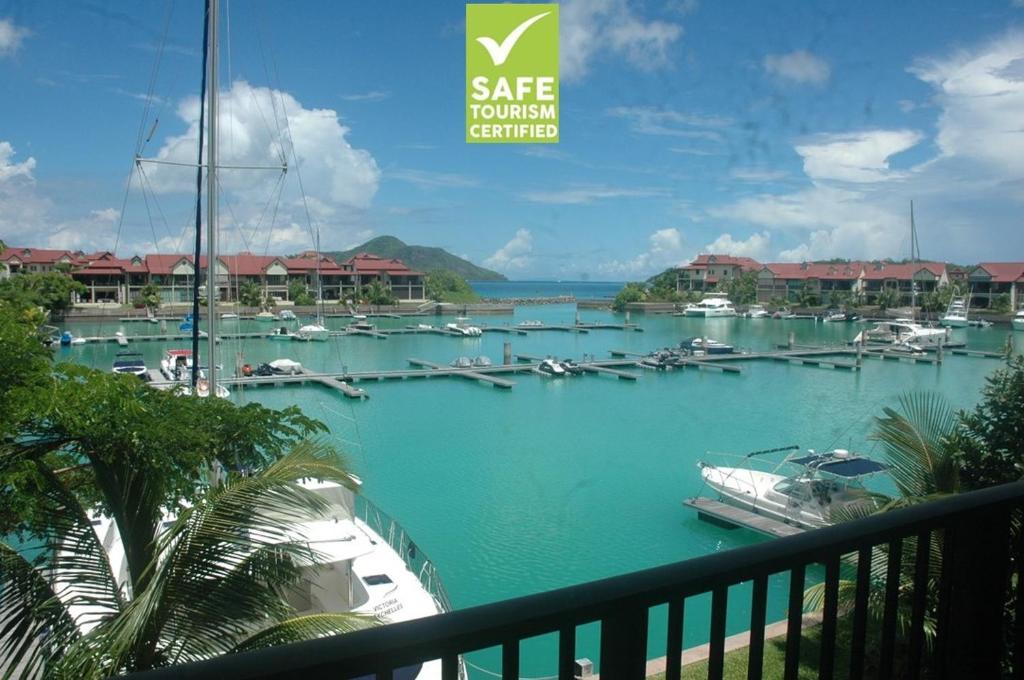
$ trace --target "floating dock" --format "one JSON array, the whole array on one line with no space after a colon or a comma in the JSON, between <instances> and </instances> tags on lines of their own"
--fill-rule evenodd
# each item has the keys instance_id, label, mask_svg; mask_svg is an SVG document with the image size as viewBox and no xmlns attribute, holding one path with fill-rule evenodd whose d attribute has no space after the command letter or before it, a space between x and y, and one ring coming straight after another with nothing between
<instances>
[{"instance_id":1,"label":"floating dock","mask_svg":"<svg viewBox=\"0 0 1024 680\"><path fill-rule=\"evenodd\" d=\"M803 533L805 529L779 521L751 511L735 507L719 501L698 497L682 501L683 505L695 509L698 514L698 518L726 528L744 528L777 538L791 536Z\"/></svg>"}]
</instances>

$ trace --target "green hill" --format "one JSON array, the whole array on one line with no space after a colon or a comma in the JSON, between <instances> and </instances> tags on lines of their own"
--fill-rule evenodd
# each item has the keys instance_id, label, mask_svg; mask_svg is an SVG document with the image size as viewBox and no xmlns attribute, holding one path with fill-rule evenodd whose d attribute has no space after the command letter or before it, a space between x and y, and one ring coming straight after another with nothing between
<instances>
[{"instance_id":1,"label":"green hill","mask_svg":"<svg viewBox=\"0 0 1024 680\"><path fill-rule=\"evenodd\" d=\"M440 270L449 270L468 280L491 281L500 281L507 280L505 276L497 272L481 267L449 253L442 248L408 245L395 237L385 235L373 239L361 245L346 251L325 253L334 257L336 261L342 262L359 253L369 253L382 257L398 259L414 270L425 272Z\"/></svg>"}]
</instances>

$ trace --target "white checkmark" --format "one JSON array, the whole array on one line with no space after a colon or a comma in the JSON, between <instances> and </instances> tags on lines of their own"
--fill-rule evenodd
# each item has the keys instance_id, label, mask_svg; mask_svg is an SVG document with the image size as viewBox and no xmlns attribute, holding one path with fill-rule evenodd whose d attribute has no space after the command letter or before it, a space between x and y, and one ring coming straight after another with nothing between
<instances>
[{"instance_id":1,"label":"white checkmark","mask_svg":"<svg viewBox=\"0 0 1024 680\"><path fill-rule=\"evenodd\" d=\"M545 12L528 19L519 25L499 44L493 38L485 36L477 37L477 42L481 43L488 52L495 66L501 66L507 59L512 49L523 34L529 27L550 13L551 12Z\"/></svg>"}]
</instances>

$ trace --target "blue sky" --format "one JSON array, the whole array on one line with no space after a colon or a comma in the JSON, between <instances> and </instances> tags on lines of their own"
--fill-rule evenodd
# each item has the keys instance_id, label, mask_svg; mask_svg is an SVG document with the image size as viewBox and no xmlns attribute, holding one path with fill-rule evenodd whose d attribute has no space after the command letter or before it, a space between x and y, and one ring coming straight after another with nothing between
<instances>
[{"instance_id":1,"label":"blue sky","mask_svg":"<svg viewBox=\"0 0 1024 680\"><path fill-rule=\"evenodd\" d=\"M225 2L221 149L226 163L274 164L284 137L300 163L283 180L273 171L231 171L221 176L224 247L287 253L311 247L310 222L319 226L324 249L345 247L388 233L411 243L437 245L518 278L629 279L650 275L702 252L728 252L769 261L832 257L908 257L909 201L914 200L923 256L963 262L1024 259L1024 0L989 2L824 3L574 0L561 5L561 143L554 145L467 145L464 141L464 5L456 2ZM0 3L0 238L13 244L141 252L187 249L192 182L186 170L150 165L125 188L140 131L160 121L141 155L194 162L202 2L14 2ZM166 40L147 118L145 97L167 21Z\"/></svg>"}]
</instances>

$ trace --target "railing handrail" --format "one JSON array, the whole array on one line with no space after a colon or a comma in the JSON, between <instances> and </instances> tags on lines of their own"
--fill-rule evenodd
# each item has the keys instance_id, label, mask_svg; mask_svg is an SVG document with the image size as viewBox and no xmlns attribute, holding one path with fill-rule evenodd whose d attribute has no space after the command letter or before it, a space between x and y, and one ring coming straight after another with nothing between
<instances>
[{"instance_id":1,"label":"railing handrail","mask_svg":"<svg viewBox=\"0 0 1024 680\"><path fill-rule=\"evenodd\" d=\"M522 639L594 621L615 613L627 604L631 608L656 606L674 598L686 597L807 564L944 526L949 521L1024 504L1024 480L990 488L951 496L796 535L614 577L456 611L443 615L256 651L217 657L203 662L154 670L136 676L148 680L186 677L192 680L227 677L245 679L286 673L303 674L329 673L342 663L351 674L372 673L384 658L395 668L497 645L510 638Z\"/></svg>"}]
</instances>

